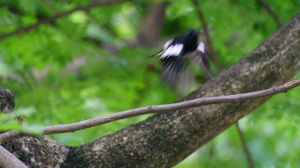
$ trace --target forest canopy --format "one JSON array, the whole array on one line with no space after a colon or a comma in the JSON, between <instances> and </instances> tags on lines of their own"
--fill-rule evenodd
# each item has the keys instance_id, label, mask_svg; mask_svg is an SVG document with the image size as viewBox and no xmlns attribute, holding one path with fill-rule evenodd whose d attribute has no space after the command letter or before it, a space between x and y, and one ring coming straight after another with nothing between
<instances>
[{"instance_id":1,"label":"forest canopy","mask_svg":"<svg viewBox=\"0 0 300 168\"><path fill-rule=\"evenodd\" d=\"M81 120L103 116L123 110L149 105L172 103L183 97L163 83L160 76L160 64L157 57L148 57L160 50L164 42L175 36L186 32L191 29L196 29L200 31L199 39L208 44L208 52L214 76L234 64L251 51L300 11L300 0L280 1L263 0L247 1L239 0L195 1L126 1L108 1L98 4L90 0L71 1L5 0L0 2L0 73L1 79L0 86L9 89L15 94L16 100L15 114L27 116L22 126L15 121L0 126L0 130L18 129L39 132L42 126L76 122ZM240 126L245 135L248 147L255 163L259 167L294 167L299 164L300 147L299 114L300 104L299 97L300 87L290 92L273 97L252 113L240 120ZM181 163L176 167L220 167L226 166L231 167L233 162L238 167L244 167L247 163L236 126L232 126L227 130ZM49 136L63 144L73 146L81 145L146 119L150 115L146 115L118 121L72 133L53 135ZM204 74L197 66L192 65L196 80L195 88L205 82ZM153 12L162 12L160 18L155 18ZM155 20L150 22L152 16ZM300 77L299 72L295 77Z\"/></svg>"}]
</instances>

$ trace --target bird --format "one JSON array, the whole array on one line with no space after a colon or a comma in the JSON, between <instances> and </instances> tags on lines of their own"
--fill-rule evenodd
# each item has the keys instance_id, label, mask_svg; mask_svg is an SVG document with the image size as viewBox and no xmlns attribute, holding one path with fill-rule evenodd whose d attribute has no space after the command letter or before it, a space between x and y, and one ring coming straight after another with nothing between
<instances>
[{"instance_id":1,"label":"bird","mask_svg":"<svg viewBox=\"0 0 300 168\"><path fill-rule=\"evenodd\" d=\"M208 71L210 70L210 66L208 58L208 56L205 52L205 46L203 42L198 42L198 36L199 32L195 30L189 30L186 34L175 36L173 39L166 41L161 50L152 56L160 56L159 60L162 62L162 70L161 74L164 80L167 84L173 88L176 86L176 81L177 83L179 79L186 70L187 66L184 59L185 55L186 55L195 51L199 51L202 59L201 61L202 61L205 67ZM192 60L198 64L200 64L199 59L194 56L191 56Z\"/></svg>"}]
</instances>

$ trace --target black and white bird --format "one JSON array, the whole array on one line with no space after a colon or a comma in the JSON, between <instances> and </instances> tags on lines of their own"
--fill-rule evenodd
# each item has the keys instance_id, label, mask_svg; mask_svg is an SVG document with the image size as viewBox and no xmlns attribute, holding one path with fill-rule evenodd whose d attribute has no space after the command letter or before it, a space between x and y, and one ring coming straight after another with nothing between
<instances>
[{"instance_id":1,"label":"black and white bird","mask_svg":"<svg viewBox=\"0 0 300 168\"><path fill-rule=\"evenodd\" d=\"M177 36L170 40L165 43L162 50L152 56L159 55L160 55L160 61L161 61L163 65L162 70L162 76L165 81L169 86L174 87L178 81L180 76L182 76L181 73L183 73L186 69L186 65L184 60L184 56L188 54L198 50L200 53L202 59L198 58L194 55L189 58L191 58L199 64L200 64L199 61L203 61L202 62L207 70L209 71L210 67L208 57L206 53L205 52L205 47L203 42L198 43L198 31L194 30L190 30L189 32L183 35L181 35Z\"/></svg>"}]
</instances>

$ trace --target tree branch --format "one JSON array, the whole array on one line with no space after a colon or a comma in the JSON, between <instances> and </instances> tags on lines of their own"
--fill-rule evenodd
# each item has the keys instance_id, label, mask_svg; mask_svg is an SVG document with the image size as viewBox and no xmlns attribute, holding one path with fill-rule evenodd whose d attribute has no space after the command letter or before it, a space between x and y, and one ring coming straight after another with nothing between
<instances>
[{"instance_id":1,"label":"tree branch","mask_svg":"<svg viewBox=\"0 0 300 168\"><path fill-rule=\"evenodd\" d=\"M171 110L167 113L157 114L145 120L81 146L71 148L65 163L68 166L81 165L81 167L88 167L88 163L92 163L100 167L110 166L111 167L118 167L125 165L128 167L171 167L175 165L207 143L240 119L250 113L271 97L263 97L256 99L190 108L182 110ZM285 83L291 79L300 69L300 13L287 23L246 56L214 78L208 81L181 101L194 99L202 97L210 97L220 95L226 95L256 91L261 90Z\"/></svg>"},{"instance_id":2,"label":"tree branch","mask_svg":"<svg viewBox=\"0 0 300 168\"><path fill-rule=\"evenodd\" d=\"M82 6L76 7L68 11L63 12L55 14L54 16L41 20L33 24L23 27L11 32L2 34L0 36L0 40L2 40L11 36L26 32L28 32L44 24L52 22L58 19L68 15L72 13L80 10L85 11L87 11L95 7L107 5L112 5L116 3L123 2L125 1L123 0L108 0L106 1L95 1L85 6Z\"/></svg>"},{"instance_id":3,"label":"tree branch","mask_svg":"<svg viewBox=\"0 0 300 168\"><path fill-rule=\"evenodd\" d=\"M266 3L262 0L256 0L257 3L271 16L275 22L278 27L279 27L283 24L281 23L279 18L276 14L267 3Z\"/></svg>"},{"instance_id":4,"label":"tree branch","mask_svg":"<svg viewBox=\"0 0 300 168\"><path fill-rule=\"evenodd\" d=\"M246 139L241 129L240 128L239 121L235 124L237 129L238 133L242 146L244 152L247 159L248 167L250 168L254 168L254 163L249 149L247 145Z\"/></svg>"},{"instance_id":5,"label":"tree branch","mask_svg":"<svg viewBox=\"0 0 300 168\"><path fill-rule=\"evenodd\" d=\"M141 25L140 31L137 37L137 42L139 45L148 46L148 47L153 45L158 34L163 26L163 24L165 17L165 10L169 3L167 2L162 2L160 3L153 3L150 8L147 15Z\"/></svg>"},{"instance_id":6,"label":"tree branch","mask_svg":"<svg viewBox=\"0 0 300 168\"><path fill-rule=\"evenodd\" d=\"M209 97L199 98L171 104L159 105L149 106L132 109L97 118L85 120L79 122L68 124L64 124L49 126L45 126L43 129L42 135L56 134L61 133L73 132L84 129L100 125L118 120L132 117L146 114L155 113L162 113L174 110L184 109L189 108L202 106L206 105L241 101L258 98L265 97L280 93L285 92L294 88L300 84L300 79L296 79L287 83L268 89L254 92L223 96L213 97ZM25 136L32 135L32 134L16 130L13 130L0 134L0 144L4 144L3 143L14 138Z\"/></svg>"},{"instance_id":7,"label":"tree branch","mask_svg":"<svg viewBox=\"0 0 300 168\"><path fill-rule=\"evenodd\" d=\"M19 139L15 139L4 144L5 148L11 152L27 165L34 167L39 167L40 163L44 163L49 167L119 167L129 167L171 167L175 165L204 145L243 117L250 113L264 102L270 98L270 96L255 99L197 107L179 110L170 110L169 112L157 114L150 117L143 121L83 145L70 147L57 143L56 148L51 144L44 141L48 138L44 136L34 137L24 137ZM210 97L220 95L228 95L240 93L244 93L261 90L285 83L291 79L300 69L300 13L299 13L249 54L214 78L208 81L196 90L180 101L191 100L203 97ZM54 156L58 159L49 160Z\"/></svg>"},{"instance_id":8,"label":"tree branch","mask_svg":"<svg viewBox=\"0 0 300 168\"><path fill-rule=\"evenodd\" d=\"M10 167L19 168L25 168L28 167L17 158L12 154L4 148L1 145L0 148L0 167L3 168L12 168Z\"/></svg>"},{"instance_id":9,"label":"tree branch","mask_svg":"<svg viewBox=\"0 0 300 168\"><path fill-rule=\"evenodd\" d=\"M211 57L213 60L219 72L222 68L221 67L221 65L219 61L218 58L213 49L213 47L211 39L209 33L208 27L206 21L202 12L200 6L199 2L196 0L191 0L195 8L198 18L199 18L199 22L202 24L203 30L205 36L207 41L207 45L209 49Z\"/></svg>"}]
</instances>

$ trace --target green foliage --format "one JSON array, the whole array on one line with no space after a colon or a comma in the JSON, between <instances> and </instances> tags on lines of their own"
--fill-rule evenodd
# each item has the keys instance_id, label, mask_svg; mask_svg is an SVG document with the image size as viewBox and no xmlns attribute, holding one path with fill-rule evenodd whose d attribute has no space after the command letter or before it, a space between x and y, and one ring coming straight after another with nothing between
<instances>
[{"instance_id":1,"label":"green foliage","mask_svg":"<svg viewBox=\"0 0 300 168\"><path fill-rule=\"evenodd\" d=\"M2 79L0 85L13 91L16 97L16 108L13 116L26 115L25 123L21 127L15 120L11 120L5 124L1 124L1 130L18 129L39 133L42 125L64 124L107 115L120 111L147 105L170 103L179 100L175 93L164 85L159 76L159 70L160 66L156 58L147 57L157 50L140 46L134 47L128 45L128 41L136 36L152 2L140 1L134 1L95 8L89 11L78 11L47 24L42 25L28 32L12 36L1 41L0 50L0 75ZM275 96L248 116L240 121L246 136L256 167L295 167L300 163L298 159L300 148L299 143L299 106L299 87L290 92ZM277 29L275 22L255 1L234 0L220 1L211 1L199 2L208 25L214 49L224 69L236 62L262 42ZM15 1L2 1L4 5L0 6L0 33L10 32L61 12L90 3L89 0L61 1L17 0ZM238 167L245 167L247 163L235 127L232 127L175 167L233 167L233 163ZM167 39L175 34L186 32L189 28L202 29L193 4L189 1L169 1L169 5L166 10L166 17L160 36ZM139 116L72 133L54 135L50 136L64 144L73 145L80 145L121 129L144 119L149 116ZM299 11L299 1L277 1L265 0L278 16L281 22L285 23ZM1 121L7 120L6 116L0 115ZM34 75L32 71L40 73Z\"/></svg>"},{"instance_id":2,"label":"green foliage","mask_svg":"<svg viewBox=\"0 0 300 168\"><path fill-rule=\"evenodd\" d=\"M34 114L35 110L33 107L27 107L25 108L19 108L13 111L13 113L9 113L5 114L4 113L0 113L0 119L1 123L0 128L0 132L5 131L14 130L12 129L21 130L25 130L31 133L35 134L39 134L41 131L41 126L35 125L29 125L25 123L21 125L20 123L21 121L22 120L18 121L18 117L21 116L22 116L22 118L30 117L33 112Z\"/></svg>"}]
</instances>

